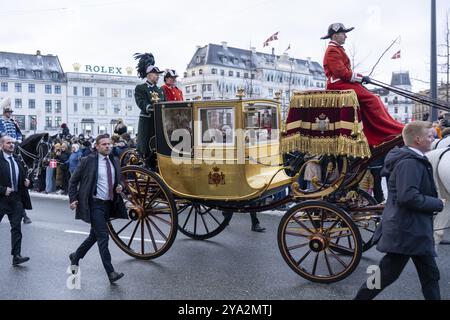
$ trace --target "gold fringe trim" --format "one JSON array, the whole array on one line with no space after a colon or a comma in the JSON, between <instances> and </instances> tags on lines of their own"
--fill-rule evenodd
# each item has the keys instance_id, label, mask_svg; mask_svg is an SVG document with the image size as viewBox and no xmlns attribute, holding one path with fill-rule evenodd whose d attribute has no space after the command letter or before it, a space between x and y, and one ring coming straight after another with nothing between
<instances>
[{"instance_id":1,"label":"gold fringe trim","mask_svg":"<svg viewBox=\"0 0 450 320\"><path fill-rule=\"evenodd\" d=\"M296 92L292 98L290 104L290 108L332 108L353 107L358 108L359 104L357 96L354 90L345 90L341 91L316 91Z\"/></svg>"},{"instance_id":2,"label":"gold fringe trim","mask_svg":"<svg viewBox=\"0 0 450 320\"><path fill-rule=\"evenodd\" d=\"M297 151L313 155L322 155L345 156L357 158L371 158L371 153L370 148L366 137L363 135L356 139L351 137L343 136L332 138L319 137L315 138L306 136L301 136L299 133L283 138L281 148L283 153L293 152Z\"/></svg>"}]
</instances>

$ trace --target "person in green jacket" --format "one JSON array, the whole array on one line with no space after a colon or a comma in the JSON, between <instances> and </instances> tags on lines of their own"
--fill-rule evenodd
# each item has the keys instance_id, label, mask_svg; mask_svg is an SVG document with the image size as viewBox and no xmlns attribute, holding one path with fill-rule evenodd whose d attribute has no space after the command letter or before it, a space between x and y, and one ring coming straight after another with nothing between
<instances>
[{"instance_id":1,"label":"person in green jacket","mask_svg":"<svg viewBox=\"0 0 450 320\"><path fill-rule=\"evenodd\" d=\"M165 101L165 97L162 89L158 86L159 76L164 72L155 66L155 59L151 53L146 53L144 54L134 54L135 60L139 60L137 67L138 74L142 79L146 79L145 83L136 86L135 91L135 98L137 105L141 110L138 127L137 142L137 150L146 160L146 166L154 171L156 170L156 154L151 152L151 146L153 149L156 145L155 140L154 107L154 102L152 99L152 94L156 92L158 95L160 101Z\"/></svg>"}]
</instances>

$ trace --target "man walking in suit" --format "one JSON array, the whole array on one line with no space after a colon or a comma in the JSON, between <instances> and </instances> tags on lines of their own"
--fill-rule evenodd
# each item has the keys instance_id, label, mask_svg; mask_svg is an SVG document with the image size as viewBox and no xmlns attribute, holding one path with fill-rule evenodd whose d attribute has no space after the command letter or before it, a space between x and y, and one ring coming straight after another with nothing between
<instances>
[{"instance_id":1,"label":"man walking in suit","mask_svg":"<svg viewBox=\"0 0 450 320\"><path fill-rule=\"evenodd\" d=\"M439 199L433 177L433 172L431 164L425 156L425 153L431 150L431 145L434 140L434 134L430 123L418 121L407 125L403 131L403 137L406 147L394 149L387 155L382 173L388 180L388 197L382 218L382 223L377 229L373 240L378 243L377 250L386 254L379 263L380 287L369 289L367 283L363 284L355 299L360 300L367 300L375 298L381 291L397 280L410 259L412 259L418 273L425 299L430 300L440 300L440 293L439 284L440 274L435 259L436 255L433 234L433 216L444 209L445 200Z\"/></svg>"},{"instance_id":2,"label":"man walking in suit","mask_svg":"<svg viewBox=\"0 0 450 320\"><path fill-rule=\"evenodd\" d=\"M2 150L0 152L0 216L8 215L11 227L11 243L12 247L11 254L13 256L12 265L17 266L30 260L30 258L21 256L21 245L22 241L21 222L24 209L30 210L32 209L30 197L27 189L30 185L30 181L26 179L26 172L21 163L14 155L15 141L12 137L6 135L0 138L0 146Z\"/></svg>"},{"instance_id":3,"label":"man walking in suit","mask_svg":"<svg viewBox=\"0 0 450 320\"><path fill-rule=\"evenodd\" d=\"M102 262L111 284L122 278L125 274L115 272L111 262L111 256L108 247L109 235L108 233L107 222L110 218L120 218L127 219L127 211L121 196L122 188L120 184L120 167L115 159L111 156L112 146L112 142L108 135L101 135L97 137L95 146L97 151L82 159L70 180L69 187L70 208L76 211L76 219L82 220L87 223L91 224L90 234L75 252L71 253L69 257L72 265L79 266L79 260L84 258L87 253L97 241Z\"/></svg>"}]
</instances>

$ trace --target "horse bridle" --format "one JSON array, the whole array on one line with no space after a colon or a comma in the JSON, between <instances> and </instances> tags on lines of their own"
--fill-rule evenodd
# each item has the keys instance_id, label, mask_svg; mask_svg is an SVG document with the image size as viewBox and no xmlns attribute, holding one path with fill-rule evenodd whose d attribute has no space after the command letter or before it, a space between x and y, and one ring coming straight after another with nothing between
<instances>
[{"instance_id":1,"label":"horse bridle","mask_svg":"<svg viewBox=\"0 0 450 320\"><path fill-rule=\"evenodd\" d=\"M47 157L51 151L51 148L48 142L45 141L43 136L38 143L36 147L36 154L34 154L26 150L20 146L17 147L21 161L28 170L28 177L32 177L34 174L36 179L37 177L37 171L38 173L43 159L47 158ZM21 153L34 160L33 162L33 166L30 171L30 169L26 163L21 155ZM42 151L42 145L46 145L48 148L47 154L46 152L45 156Z\"/></svg>"}]
</instances>

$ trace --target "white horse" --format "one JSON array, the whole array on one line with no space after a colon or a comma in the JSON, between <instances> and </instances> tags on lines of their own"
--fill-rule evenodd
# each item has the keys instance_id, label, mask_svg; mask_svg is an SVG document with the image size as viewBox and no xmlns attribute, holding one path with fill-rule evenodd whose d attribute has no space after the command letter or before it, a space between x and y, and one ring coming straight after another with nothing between
<instances>
[{"instance_id":1,"label":"white horse","mask_svg":"<svg viewBox=\"0 0 450 320\"><path fill-rule=\"evenodd\" d=\"M434 236L436 245L436 249L443 239L445 231L450 227L450 148L442 148L430 152L426 155L433 167L434 178L438 191L439 198L447 200L443 211L436 216L434 222Z\"/></svg>"},{"instance_id":2,"label":"white horse","mask_svg":"<svg viewBox=\"0 0 450 320\"><path fill-rule=\"evenodd\" d=\"M444 138L439 140L440 139L435 140L432 145L432 150L436 150L445 148L450 147L450 135Z\"/></svg>"}]
</instances>

